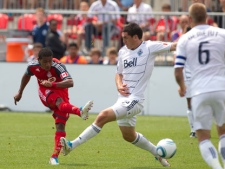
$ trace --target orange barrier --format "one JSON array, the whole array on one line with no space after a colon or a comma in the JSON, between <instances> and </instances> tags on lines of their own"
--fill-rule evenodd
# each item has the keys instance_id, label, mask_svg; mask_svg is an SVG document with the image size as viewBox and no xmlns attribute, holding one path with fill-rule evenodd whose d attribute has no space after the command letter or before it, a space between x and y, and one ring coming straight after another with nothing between
<instances>
[{"instance_id":1,"label":"orange barrier","mask_svg":"<svg viewBox=\"0 0 225 169\"><path fill-rule=\"evenodd\" d=\"M31 41L29 38L7 38L6 40L7 44L6 57L6 61L9 62L21 62L26 61L25 49L26 49L28 45Z\"/></svg>"}]
</instances>

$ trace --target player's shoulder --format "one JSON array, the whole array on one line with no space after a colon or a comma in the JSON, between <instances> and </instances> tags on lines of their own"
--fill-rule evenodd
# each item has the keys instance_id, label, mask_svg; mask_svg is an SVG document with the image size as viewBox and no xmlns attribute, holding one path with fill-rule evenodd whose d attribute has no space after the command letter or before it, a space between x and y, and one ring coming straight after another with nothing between
<instances>
[{"instance_id":1,"label":"player's shoulder","mask_svg":"<svg viewBox=\"0 0 225 169\"><path fill-rule=\"evenodd\" d=\"M155 45L164 44L165 43L166 45L166 42L159 41L155 41L147 40L148 41L143 41L142 46L151 47L149 46Z\"/></svg>"},{"instance_id":2,"label":"player's shoulder","mask_svg":"<svg viewBox=\"0 0 225 169\"><path fill-rule=\"evenodd\" d=\"M213 30L217 31L222 34L225 34L225 29L217 27L215 27L212 26L210 27L212 31Z\"/></svg>"},{"instance_id":3,"label":"player's shoulder","mask_svg":"<svg viewBox=\"0 0 225 169\"><path fill-rule=\"evenodd\" d=\"M52 67L53 67L59 71L62 72L66 71L66 66L57 59L54 58L52 63Z\"/></svg>"},{"instance_id":4,"label":"player's shoulder","mask_svg":"<svg viewBox=\"0 0 225 169\"><path fill-rule=\"evenodd\" d=\"M121 56L127 52L128 50L128 49L124 44L123 48L122 46L118 52L118 55Z\"/></svg>"},{"instance_id":5,"label":"player's shoulder","mask_svg":"<svg viewBox=\"0 0 225 169\"><path fill-rule=\"evenodd\" d=\"M33 60L29 62L28 63L28 67L35 66L39 66L40 65L38 61L39 60Z\"/></svg>"}]
</instances>

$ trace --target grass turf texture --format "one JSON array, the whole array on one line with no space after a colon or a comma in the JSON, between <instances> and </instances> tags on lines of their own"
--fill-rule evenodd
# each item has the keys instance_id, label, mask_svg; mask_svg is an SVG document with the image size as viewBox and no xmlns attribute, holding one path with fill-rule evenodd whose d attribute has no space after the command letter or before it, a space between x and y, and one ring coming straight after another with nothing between
<instances>
[{"instance_id":1,"label":"grass turf texture","mask_svg":"<svg viewBox=\"0 0 225 169\"><path fill-rule=\"evenodd\" d=\"M53 118L47 113L24 113L0 112L0 138L1 142L0 147L0 169L43 169L47 168L68 169L72 168L87 169L159 169L164 168L154 158L151 154L146 151L140 149L127 142L123 141L122 137L116 122L109 123L102 130L99 135L80 146L67 156L60 154L59 158L60 166L49 166L48 161L53 149L53 141L55 130ZM177 152L173 158L169 160L173 169L205 169L209 168L205 163L200 155L197 142L197 139L189 138L190 129L186 117L165 117L143 116L138 116L136 129L147 137L152 143L157 144L158 141L163 138L171 138L177 143ZM96 115L90 115L89 119L85 121L81 120L78 116L71 115L66 127L67 135L67 139L73 139L79 135L82 131L94 121ZM214 125L211 135L212 142L217 146L217 139L215 127Z\"/></svg>"}]
</instances>

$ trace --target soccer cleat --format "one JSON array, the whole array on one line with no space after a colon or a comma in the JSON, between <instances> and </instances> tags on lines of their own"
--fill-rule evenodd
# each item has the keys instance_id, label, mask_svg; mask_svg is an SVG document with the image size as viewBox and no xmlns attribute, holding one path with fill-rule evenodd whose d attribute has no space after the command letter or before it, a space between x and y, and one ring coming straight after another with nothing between
<instances>
[{"instance_id":1,"label":"soccer cleat","mask_svg":"<svg viewBox=\"0 0 225 169\"><path fill-rule=\"evenodd\" d=\"M86 105L80 108L81 115L80 115L82 119L86 120L87 118L88 120L88 113L91 108L93 105L93 101L89 101L85 104Z\"/></svg>"},{"instance_id":2,"label":"soccer cleat","mask_svg":"<svg viewBox=\"0 0 225 169\"><path fill-rule=\"evenodd\" d=\"M160 162L162 166L166 167L170 167L171 166L167 160L163 158L159 157L155 157L156 160Z\"/></svg>"},{"instance_id":3,"label":"soccer cleat","mask_svg":"<svg viewBox=\"0 0 225 169\"><path fill-rule=\"evenodd\" d=\"M191 132L190 134L190 138L197 138L197 136L195 132Z\"/></svg>"},{"instance_id":4,"label":"soccer cleat","mask_svg":"<svg viewBox=\"0 0 225 169\"><path fill-rule=\"evenodd\" d=\"M72 150L72 143L71 142L66 140L66 138L62 137L61 136L60 141L62 148L62 152L64 156L68 155Z\"/></svg>"},{"instance_id":5,"label":"soccer cleat","mask_svg":"<svg viewBox=\"0 0 225 169\"><path fill-rule=\"evenodd\" d=\"M59 165L58 158L56 157L51 157L49 161L49 164L54 165Z\"/></svg>"}]
</instances>

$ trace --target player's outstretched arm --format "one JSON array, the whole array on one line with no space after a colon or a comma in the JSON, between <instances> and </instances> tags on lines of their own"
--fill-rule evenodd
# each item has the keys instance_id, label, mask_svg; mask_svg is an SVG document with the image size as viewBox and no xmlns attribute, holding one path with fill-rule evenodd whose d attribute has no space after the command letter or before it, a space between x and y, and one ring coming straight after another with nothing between
<instances>
[{"instance_id":1,"label":"player's outstretched arm","mask_svg":"<svg viewBox=\"0 0 225 169\"><path fill-rule=\"evenodd\" d=\"M52 82L45 80L41 82L41 86L42 85L46 87L48 87L52 88L50 87L55 88L68 88L73 87L73 79L69 78L71 79L66 79L60 82Z\"/></svg>"},{"instance_id":2,"label":"player's outstretched arm","mask_svg":"<svg viewBox=\"0 0 225 169\"><path fill-rule=\"evenodd\" d=\"M16 106L17 104L17 102L19 102L22 96L23 92L23 91L30 80L30 78L31 76L24 74L21 81L20 87L18 92L14 97L14 102Z\"/></svg>"},{"instance_id":3,"label":"player's outstretched arm","mask_svg":"<svg viewBox=\"0 0 225 169\"><path fill-rule=\"evenodd\" d=\"M171 51L175 51L176 50L177 42L175 42L171 44L170 52Z\"/></svg>"},{"instance_id":4,"label":"player's outstretched arm","mask_svg":"<svg viewBox=\"0 0 225 169\"><path fill-rule=\"evenodd\" d=\"M175 74L174 72L176 81L180 88L178 91L180 96L182 97L185 96L186 91L186 87L184 82L183 73L183 67L177 67L179 68L175 68Z\"/></svg>"}]
</instances>

